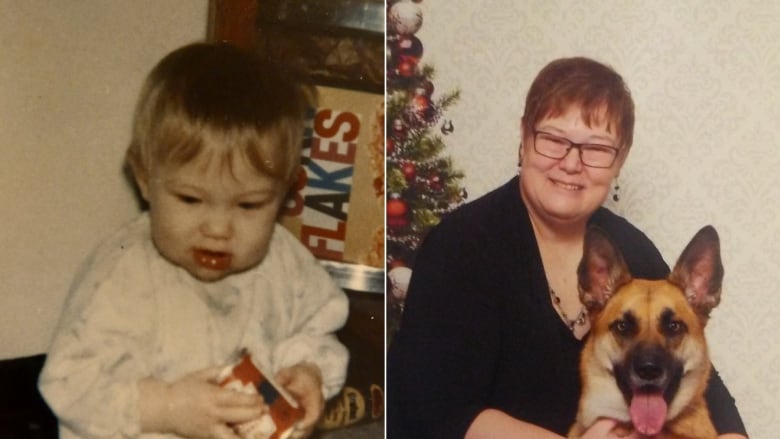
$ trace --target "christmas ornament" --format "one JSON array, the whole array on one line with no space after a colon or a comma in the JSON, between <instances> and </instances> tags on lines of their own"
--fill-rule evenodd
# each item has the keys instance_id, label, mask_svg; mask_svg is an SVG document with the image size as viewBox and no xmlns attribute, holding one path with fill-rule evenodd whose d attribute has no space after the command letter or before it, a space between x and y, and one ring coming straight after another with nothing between
<instances>
[{"instance_id":1,"label":"christmas ornament","mask_svg":"<svg viewBox=\"0 0 780 439\"><path fill-rule=\"evenodd\" d=\"M441 178L438 174L433 174L429 179L429 187L435 191L439 191L442 189Z\"/></svg>"},{"instance_id":2,"label":"christmas ornament","mask_svg":"<svg viewBox=\"0 0 780 439\"><path fill-rule=\"evenodd\" d=\"M409 224L409 219L405 217L387 217L387 223L388 227L395 229L401 229L407 227Z\"/></svg>"},{"instance_id":3,"label":"christmas ornament","mask_svg":"<svg viewBox=\"0 0 780 439\"><path fill-rule=\"evenodd\" d=\"M392 199L387 202L386 211L388 218L394 218L403 217L408 213L408 208L405 202L401 200L396 198L397 199Z\"/></svg>"},{"instance_id":4,"label":"christmas ornament","mask_svg":"<svg viewBox=\"0 0 780 439\"><path fill-rule=\"evenodd\" d=\"M414 179L416 175L416 167L413 162L408 162L403 164L401 170L404 176L407 180L408 181L410 181Z\"/></svg>"},{"instance_id":5,"label":"christmas ornament","mask_svg":"<svg viewBox=\"0 0 780 439\"><path fill-rule=\"evenodd\" d=\"M423 19L422 10L417 4L403 1L401 1L391 6L388 15L388 24L397 34L408 35L416 33L422 27Z\"/></svg>"},{"instance_id":6,"label":"christmas ornament","mask_svg":"<svg viewBox=\"0 0 780 439\"><path fill-rule=\"evenodd\" d=\"M399 199L395 198L387 202L386 209L387 216L386 219L387 225L392 228L403 228L409 225L408 212L408 208L405 202Z\"/></svg>"},{"instance_id":7,"label":"christmas ornament","mask_svg":"<svg viewBox=\"0 0 780 439\"><path fill-rule=\"evenodd\" d=\"M403 120L399 118L393 120L392 130L394 135L398 138L402 138L406 135L407 129L405 125Z\"/></svg>"},{"instance_id":8,"label":"christmas ornament","mask_svg":"<svg viewBox=\"0 0 780 439\"><path fill-rule=\"evenodd\" d=\"M387 155L392 155L395 150L395 143L392 138L386 138L385 145L385 147Z\"/></svg>"},{"instance_id":9,"label":"christmas ornament","mask_svg":"<svg viewBox=\"0 0 780 439\"><path fill-rule=\"evenodd\" d=\"M399 76L409 78L407 77L412 77L415 73L417 62L412 59L402 59L398 64L396 71Z\"/></svg>"},{"instance_id":10,"label":"christmas ornament","mask_svg":"<svg viewBox=\"0 0 780 439\"><path fill-rule=\"evenodd\" d=\"M429 110L431 106L431 102L429 97L424 95L418 95L413 98L412 103L413 108L415 112L416 112L418 116L424 116L425 114Z\"/></svg>"},{"instance_id":11,"label":"christmas ornament","mask_svg":"<svg viewBox=\"0 0 780 439\"><path fill-rule=\"evenodd\" d=\"M415 64L422 58L423 52L423 44L417 37L410 35L402 35L398 40L396 44L396 49L395 53L401 61L409 59L414 60Z\"/></svg>"},{"instance_id":12,"label":"christmas ornament","mask_svg":"<svg viewBox=\"0 0 780 439\"><path fill-rule=\"evenodd\" d=\"M409 283L412 273L411 269L407 267L396 267L388 272L388 278L390 279L391 287L391 292L394 298L400 300L404 300L408 289Z\"/></svg>"},{"instance_id":13,"label":"christmas ornament","mask_svg":"<svg viewBox=\"0 0 780 439\"><path fill-rule=\"evenodd\" d=\"M451 120L445 120L441 126L441 130L442 134L447 135L453 132L454 128L453 124Z\"/></svg>"}]
</instances>

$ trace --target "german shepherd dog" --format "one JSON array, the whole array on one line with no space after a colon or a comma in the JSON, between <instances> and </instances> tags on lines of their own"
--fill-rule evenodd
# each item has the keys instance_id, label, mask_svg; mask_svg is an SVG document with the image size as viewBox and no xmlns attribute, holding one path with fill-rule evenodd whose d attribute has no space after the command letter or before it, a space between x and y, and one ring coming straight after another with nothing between
<instances>
[{"instance_id":1,"label":"german shepherd dog","mask_svg":"<svg viewBox=\"0 0 780 439\"><path fill-rule=\"evenodd\" d=\"M706 226L699 231L683 251L669 277L664 280L633 279L620 252L604 232L590 227L586 233L583 256L578 269L580 297L591 318L591 330L582 352L580 369L583 387L576 421L569 433L570 438L577 438L600 417L617 419L622 430L638 432L640 436L654 439L697 438L715 438L716 434L703 396L711 367L704 331L710 312L720 301L723 272L718 234L712 226Z\"/></svg>"}]
</instances>

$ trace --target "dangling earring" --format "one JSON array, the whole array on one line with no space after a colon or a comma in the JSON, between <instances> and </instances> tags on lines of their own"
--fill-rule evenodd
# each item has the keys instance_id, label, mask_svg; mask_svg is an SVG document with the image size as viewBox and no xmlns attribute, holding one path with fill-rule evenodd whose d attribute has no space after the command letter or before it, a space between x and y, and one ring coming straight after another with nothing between
<instances>
[{"instance_id":1,"label":"dangling earring","mask_svg":"<svg viewBox=\"0 0 780 439\"><path fill-rule=\"evenodd\" d=\"M620 187L617 177L615 180L614 192L612 198L614 202L618 202L620 198L619 193L618 194Z\"/></svg>"}]
</instances>

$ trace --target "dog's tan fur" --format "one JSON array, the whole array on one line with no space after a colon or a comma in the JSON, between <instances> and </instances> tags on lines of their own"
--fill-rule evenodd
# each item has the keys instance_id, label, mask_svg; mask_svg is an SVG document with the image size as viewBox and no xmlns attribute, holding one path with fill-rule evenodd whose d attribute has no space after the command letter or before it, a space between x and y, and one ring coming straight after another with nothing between
<instances>
[{"instance_id":1,"label":"dog's tan fur","mask_svg":"<svg viewBox=\"0 0 780 439\"><path fill-rule=\"evenodd\" d=\"M710 312L719 302L723 275L718 236L714 228L707 226L698 232L683 252L668 279L656 281L632 278L620 253L603 231L590 228L586 234L583 258L578 273L581 299L588 310L592 326L581 356L582 392L576 422L568 436L572 438L580 437L599 417L619 420L623 429L633 430L630 401L641 389L669 389L665 395L667 410L662 429L650 437L658 439L708 439L717 437L703 396L710 372L710 364L704 330ZM664 368L652 365L651 372L663 371L663 376L649 381L639 375L647 375L640 362L655 363L657 358L663 358Z\"/></svg>"}]
</instances>

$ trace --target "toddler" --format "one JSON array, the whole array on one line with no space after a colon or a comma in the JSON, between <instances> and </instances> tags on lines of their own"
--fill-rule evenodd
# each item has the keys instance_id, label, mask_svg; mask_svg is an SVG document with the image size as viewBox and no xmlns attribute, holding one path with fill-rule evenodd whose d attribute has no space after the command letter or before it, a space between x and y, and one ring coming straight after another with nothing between
<instances>
[{"instance_id":1,"label":"toddler","mask_svg":"<svg viewBox=\"0 0 780 439\"><path fill-rule=\"evenodd\" d=\"M141 92L134 119L132 139L125 160L149 209L97 248L76 277L39 381L40 390L60 422L60 438L177 437L237 438L231 426L258 418L269 409L260 397L222 388L215 382L221 370L245 348L263 372L272 375L306 410L293 435L307 437L322 413L325 400L340 390L345 378L348 353L333 334L347 319L348 299L309 252L275 220L298 170L304 115L312 104L313 93L249 52L224 44L194 43L170 53L150 73Z\"/></svg>"}]
</instances>

